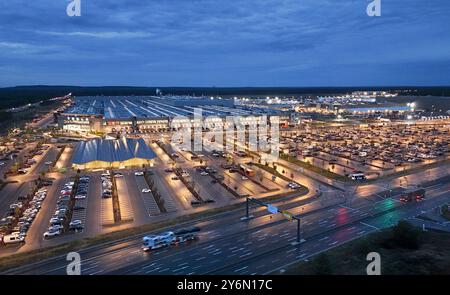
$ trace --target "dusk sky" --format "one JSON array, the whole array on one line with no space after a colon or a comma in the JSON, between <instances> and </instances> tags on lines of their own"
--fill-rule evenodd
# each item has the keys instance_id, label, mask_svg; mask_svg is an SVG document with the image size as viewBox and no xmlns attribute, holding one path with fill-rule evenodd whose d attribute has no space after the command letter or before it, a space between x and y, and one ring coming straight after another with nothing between
<instances>
[{"instance_id":1,"label":"dusk sky","mask_svg":"<svg viewBox=\"0 0 450 295\"><path fill-rule=\"evenodd\" d=\"M65 13L69 0L1 0L0 8L0 86L31 85L41 84L94 86L102 85L171 86L364 86L399 85L450 85L450 0L382 0L382 16L370 17L365 13L369 0L124 0L81 0L81 17L70 17Z\"/></svg>"}]
</instances>

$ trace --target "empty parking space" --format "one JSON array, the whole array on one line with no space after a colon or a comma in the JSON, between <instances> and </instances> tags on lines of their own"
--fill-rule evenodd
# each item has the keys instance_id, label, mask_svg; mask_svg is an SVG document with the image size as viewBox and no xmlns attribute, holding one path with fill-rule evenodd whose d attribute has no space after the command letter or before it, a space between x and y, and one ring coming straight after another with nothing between
<instances>
[{"instance_id":1,"label":"empty parking space","mask_svg":"<svg viewBox=\"0 0 450 295\"><path fill-rule=\"evenodd\" d=\"M148 191L149 189L148 185L144 177L145 176L134 176L135 178L136 184L140 193L140 197L141 197L145 208L148 215L151 216L156 216L160 214L160 210L153 195L151 191Z\"/></svg>"},{"instance_id":2,"label":"empty parking space","mask_svg":"<svg viewBox=\"0 0 450 295\"><path fill-rule=\"evenodd\" d=\"M168 212L174 212L178 210L190 209L190 199L193 199L192 195L183 184L178 180L174 182L171 178L176 175L173 173L167 173L158 169L153 170L155 177L152 179L155 181L155 185L160 193L162 198L164 199L164 206ZM175 202L171 196L175 196L176 200Z\"/></svg>"},{"instance_id":3,"label":"empty parking space","mask_svg":"<svg viewBox=\"0 0 450 295\"><path fill-rule=\"evenodd\" d=\"M112 200L111 198L102 198L101 203L101 215L102 225L104 226L113 225L114 223L113 207Z\"/></svg>"},{"instance_id":4,"label":"empty parking space","mask_svg":"<svg viewBox=\"0 0 450 295\"><path fill-rule=\"evenodd\" d=\"M120 208L120 212L122 221L129 221L134 219L134 213L133 208L130 201L130 193L127 186L126 182L123 177L118 177L120 178L116 178L117 190Z\"/></svg>"},{"instance_id":5,"label":"empty parking space","mask_svg":"<svg viewBox=\"0 0 450 295\"><path fill-rule=\"evenodd\" d=\"M91 234L100 233L101 229L103 214L103 210L102 205L103 201L108 201L102 198L102 193L100 175L92 173L90 176L90 181L87 201L85 202L86 214L86 218L85 227L83 231ZM112 211L111 214L112 217Z\"/></svg>"}]
</instances>

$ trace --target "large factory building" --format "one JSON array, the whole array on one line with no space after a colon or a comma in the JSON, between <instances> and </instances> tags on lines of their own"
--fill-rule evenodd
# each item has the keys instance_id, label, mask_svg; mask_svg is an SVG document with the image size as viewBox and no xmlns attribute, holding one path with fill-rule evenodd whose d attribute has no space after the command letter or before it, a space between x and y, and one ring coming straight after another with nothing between
<instances>
[{"instance_id":1,"label":"large factory building","mask_svg":"<svg viewBox=\"0 0 450 295\"><path fill-rule=\"evenodd\" d=\"M289 124L290 116L283 112L235 105L233 99L194 97L184 96L180 97L169 96L121 97L111 97L98 96L94 97L75 97L74 105L58 117L58 125L63 130L82 133L89 132L118 133L149 132L159 132L188 126L192 126L199 123L193 120L196 109L201 109L204 126L217 124L224 121L223 119L228 116L240 116L246 120L258 122L263 115L279 117L280 124Z\"/></svg>"}]
</instances>

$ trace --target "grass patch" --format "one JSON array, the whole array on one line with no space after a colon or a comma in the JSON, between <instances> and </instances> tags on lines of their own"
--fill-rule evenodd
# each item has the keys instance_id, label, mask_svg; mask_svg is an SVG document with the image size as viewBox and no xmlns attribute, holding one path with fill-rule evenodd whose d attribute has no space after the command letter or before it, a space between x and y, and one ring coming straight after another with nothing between
<instances>
[{"instance_id":1,"label":"grass patch","mask_svg":"<svg viewBox=\"0 0 450 295\"><path fill-rule=\"evenodd\" d=\"M371 252L378 252L381 257L381 274L388 275L425 275L450 274L450 251L447 250L450 243L450 234L430 231L424 232L402 220L397 226L377 232L345 244L322 253L308 261L302 261L291 266L286 270L285 274L317 275L366 275L366 268L369 263L366 259L367 254Z\"/></svg>"},{"instance_id":2,"label":"grass patch","mask_svg":"<svg viewBox=\"0 0 450 295\"><path fill-rule=\"evenodd\" d=\"M442 161L439 161L432 163L413 168L402 171L397 172L380 177L373 179L362 181L361 183L367 184L380 181L380 180L384 180L398 177L405 176L410 174L427 170L433 168L448 164L450 163L450 160L446 160Z\"/></svg>"},{"instance_id":3,"label":"grass patch","mask_svg":"<svg viewBox=\"0 0 450 295\"><path fill-rule=\"evenodd\" d=\"M252 163L252 165L254 165L284 180L288 182L295 182L295 181L280 173L275 169L271 167L257 163ZM309 189L301 184L296 182L300 187L297 191L303 194L304 194L308 193Z\"/></svg>"},{"instance_id":4,"label":"grass patch","mask_svg":"<svg viewBox=\"0 0 450 295\"><path fill-rule=\"evenodd\" d=\"M337 180L345 182L356 182L346 177L315 166L311 164L302 161L295 158L290 157L286 154L280 153L280 158L297 165L305 169L315 172L324 176L328 178ZM377 182L384 180L403 176L418 172L437 167L450 163L450 160L443 160L445 161L440 161L401 171L390 174L372 179L360 181L357 183L364 184L369 184ZM280 162L278 165L283 166Z\"/></svg>"},{"instance_id":5,"label":"grass patch","mask_svg":"<svg viewBox=\"0 0 450 295\"><path fill-rule=\"evenodd\" d=\"M350 179L346 177L332 172L315 166L306 162L304 162L295 158L294 158L282 153L280 153L280 158L296 165L305 169L312 171L328 178L337 180L345 182L349 182L351 180ZM278 164L282 166L284 165L280 164Z\"/></svg>"}]
</instances>

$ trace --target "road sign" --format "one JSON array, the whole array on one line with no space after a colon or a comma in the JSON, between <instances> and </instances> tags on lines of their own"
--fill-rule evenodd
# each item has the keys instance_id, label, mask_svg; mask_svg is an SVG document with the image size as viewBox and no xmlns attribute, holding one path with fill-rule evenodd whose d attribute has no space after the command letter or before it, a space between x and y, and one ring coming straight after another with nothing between
<instances>
[{"instance_id":1,"label":"road sign","mask_svg":"<svg viewBox=\"0 0 450 295\"><path fill-rule=\"evenodd\" d=\"M292 220L292 213L291 213L287 211L282 211L282 213L285 217L286 218L290 221Z\"/></svg>"},{"instance_id":2,"label":"road sign","mask_svg":"<svg viewBox=\"0 0 450 295\"><path fill-rule=\"evenodd\" d=\"M269 212L273 214L274 214L278 213L278 209L277 207L272 205L268 205L268 207L267 207Z\"/></svg>"}]
</instances>

